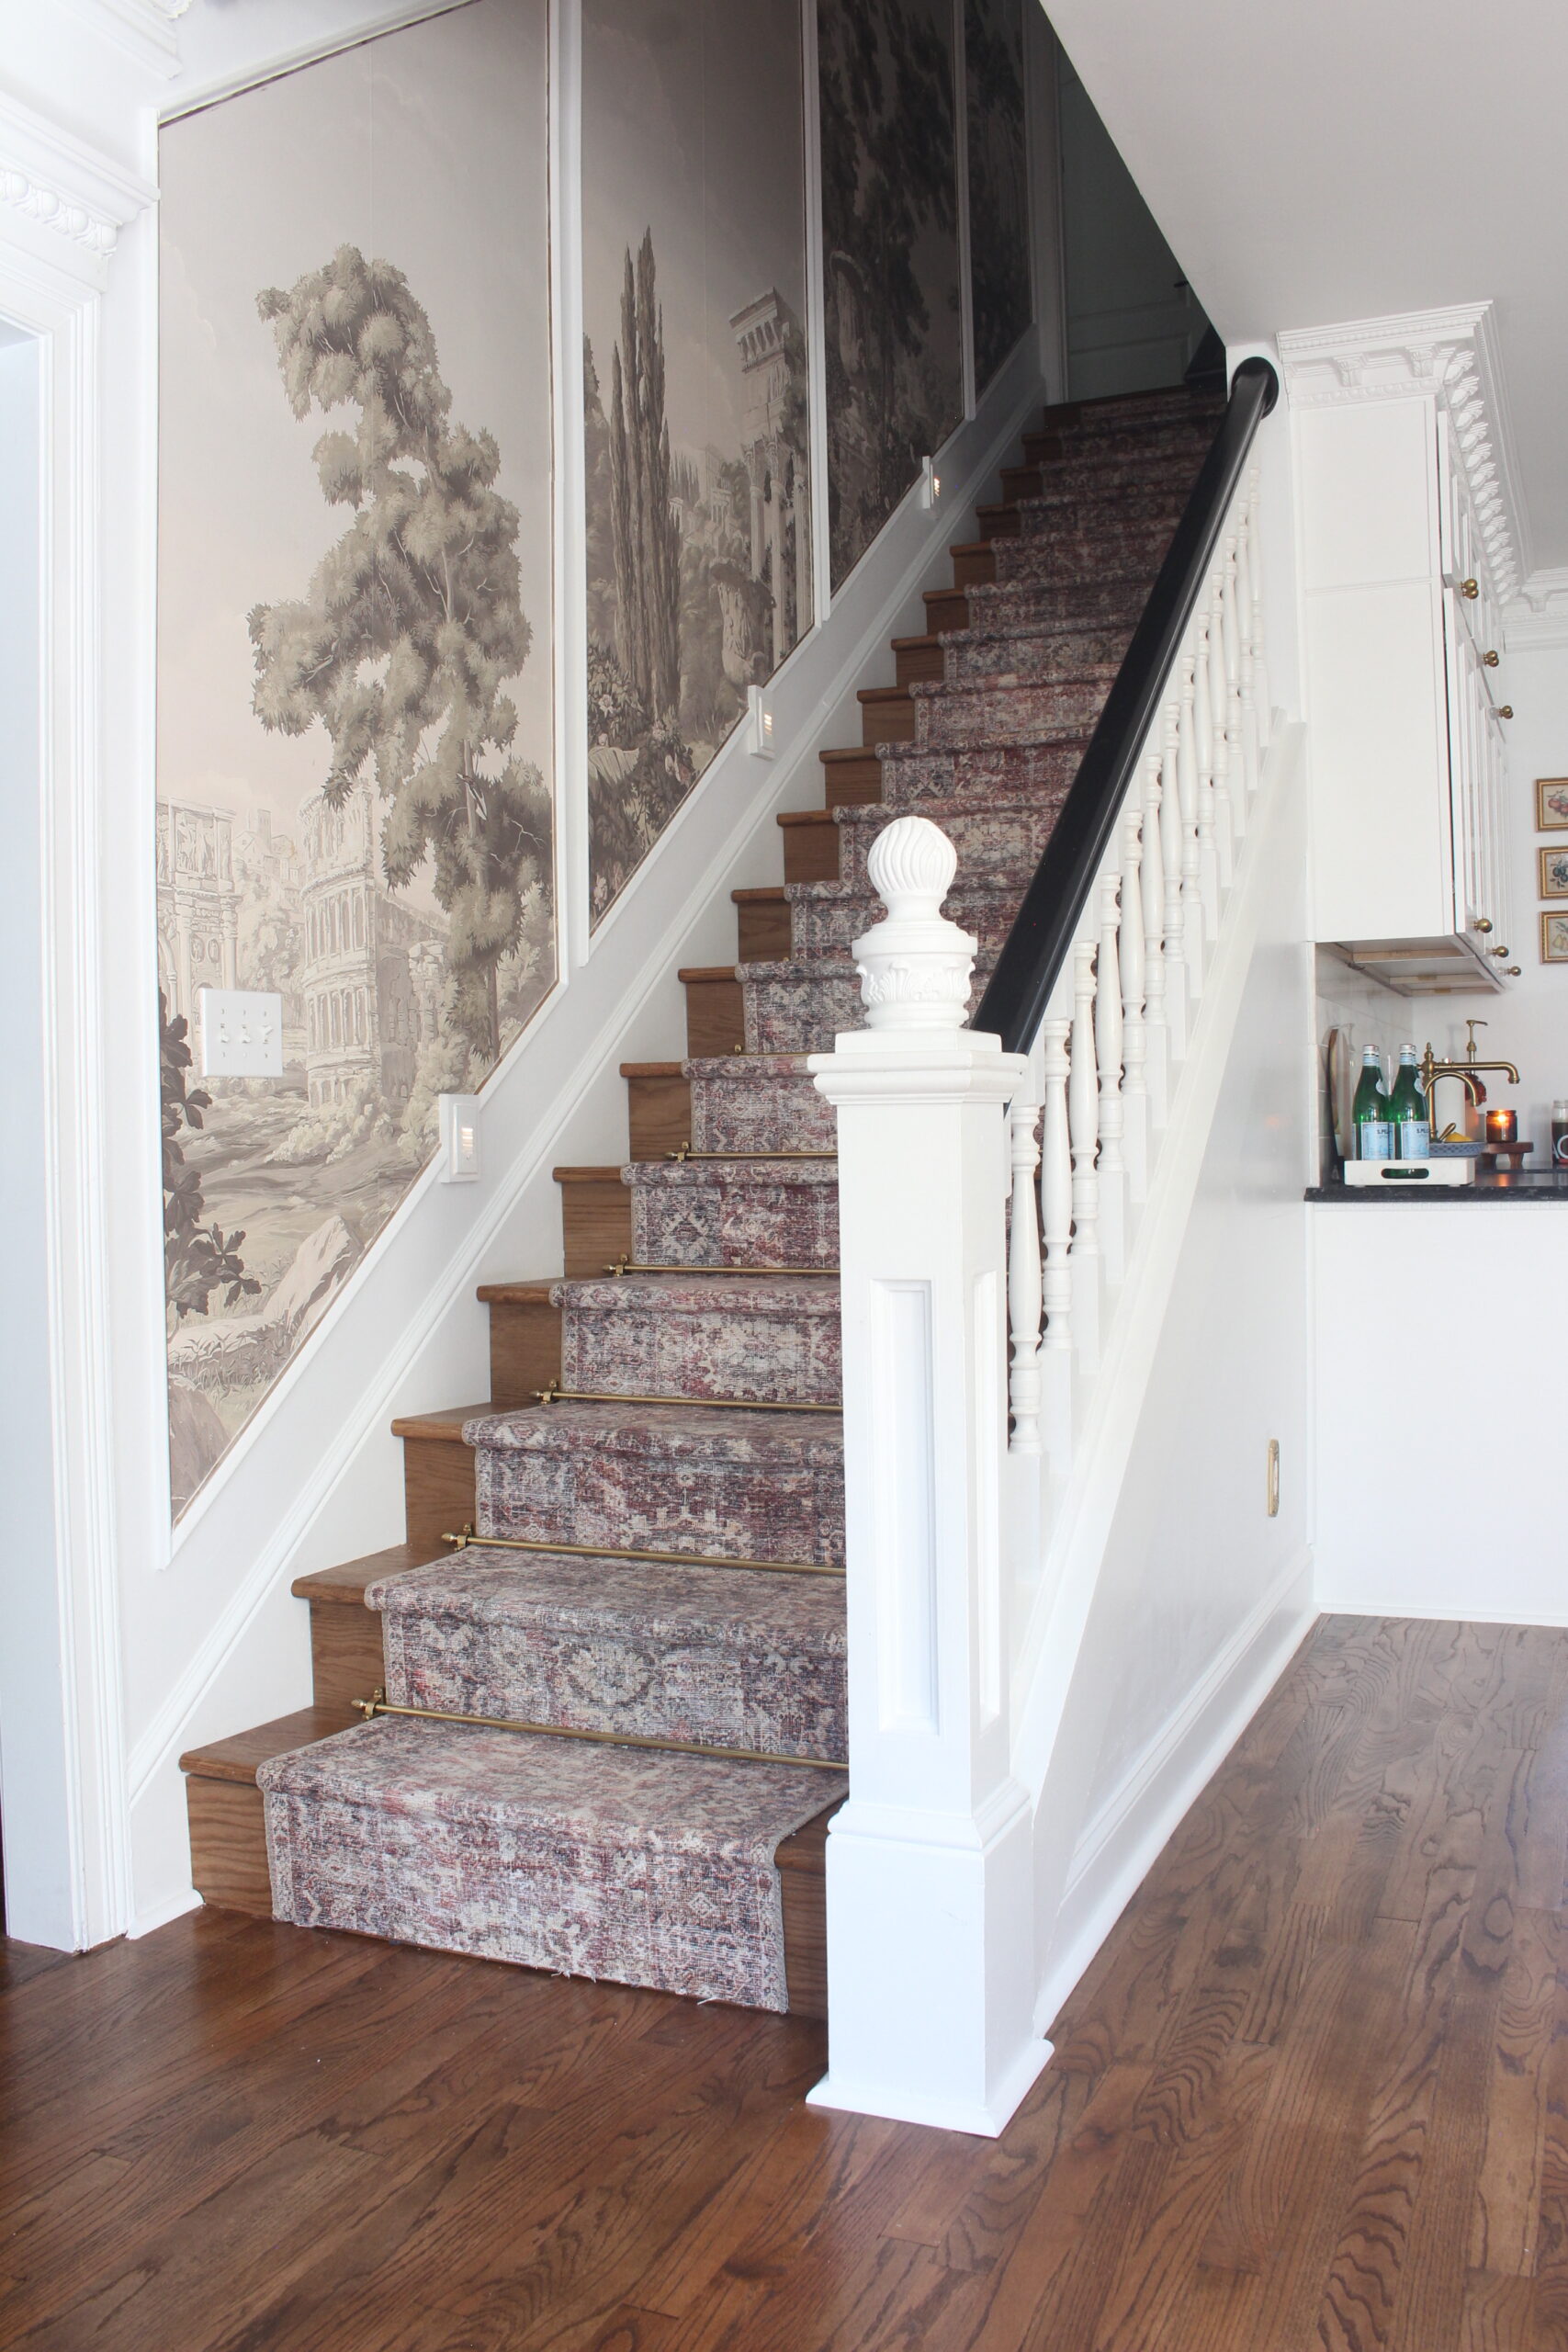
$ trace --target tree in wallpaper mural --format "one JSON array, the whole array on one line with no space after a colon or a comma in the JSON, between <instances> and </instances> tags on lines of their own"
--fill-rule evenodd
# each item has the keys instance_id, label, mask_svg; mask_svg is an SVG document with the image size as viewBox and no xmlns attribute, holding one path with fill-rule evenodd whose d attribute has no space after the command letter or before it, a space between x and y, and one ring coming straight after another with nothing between
<instances>
[{"instance_id":1,"label":"tree in wallpaper mural","mask_svg":"<svg viewBox=\"0 0 1568 2352\"><path fill-rule=\"evenodd\" d=\"M964 23L971 294L976 390L983 391L1032 322L1033 311L1030 244L1021 0L965 0Z\"/></svg>"},{"instance_id":2,"label":"tree in wallpaper mural","mask_svg":"<svg viewBox=\"0 0 1568 2352\"><path fill-rule=\"evenodd\" d=\"M164 999L165 1164L172 1486L179 1511L315 1328L430 1156L438 1093L479 1086L554 980L550 467L546 0L470 0L470 5L329 58L167 126L162 134L158 978ZM198 1078L202 987L276 989L283 998L282 1079Z\"/></svg>"},{"instance_id":3,"label":"tree in wallpaper mural","mask_svg":"<svg viewBox=\"0 0 1568 2352\"><path fill-rule=\"evenodd\" d=\"M962 413L963 394L952 11L946 0L818 0L829 526L832 581L836 586L846 576Z\"/></svg>"},{"instance_id":4,"label":"tree in wallpaper mural","mask_svg":"<svg viewBox=\"0 0 1568 2352\"><path fill-rule=\"evenodd\" d=\"M811 625L810 558L799 29L794 12L764 0L699 0L683 11L650 11L637 0L584 0L583 165L590 875L594 920L613 903L745 710L748 687L767 678ZM766 110L752 104L759 85L770 91Z\"/></svg>"},{"instance_id":5,"label":"tree in wallpaper mural","mask_svg":"<svg viewBox=\"0 0 1568 2352\"><path fill-rule=\"evenodd\" d=\"M324 500L353 509L354 521L315 568L306 601L257 606L248 617L256 669L254 708L263 726L297 736L321 722L333 751L321 797L338 814L370 768L389 809L381 831L381 869L389 889L405 887L430 859L436 900L447 917L443 1027L487 1063L502 1050L500 969L522 940L526 908L548 873L552 810L538 767L505 756L516 736L517 712L501 688L524 667L532 636L522 610L515 508L494 490L500 455L493 436L454 425L428 319L400 271L344 246L326 267L258 298L259 314L274 325L280 370L294 415L351 408L355 428L324 434L312 453Z\"/></svg>"}]
</instances>

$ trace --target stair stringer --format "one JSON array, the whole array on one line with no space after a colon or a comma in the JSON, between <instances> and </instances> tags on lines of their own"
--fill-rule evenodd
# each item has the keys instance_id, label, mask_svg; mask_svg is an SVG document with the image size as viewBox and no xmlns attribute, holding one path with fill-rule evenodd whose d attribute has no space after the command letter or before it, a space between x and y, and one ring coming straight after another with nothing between
<instances>
[{"instance_id":1,"label":"stair stringer","mask_svg":"<svg viewBox=\"0 0 1568 2352\"><path fill-rule=\"evenodd\" d=\"M1135 1469L1134 1450L1268 908L1286 858L1302 854L1289 810L1300 808L1303 729L1276 723L1173 1102L1122 1288L1111 1304L1104 1357L1092 1382L1080 1385L1084 1406L1071 1468L1046 1505L1049 1529L1016 1655L1013 1677L1013 1771L1033 1799L1033 1924L1037 2030L1043 2033L1175 1826L1288 1660L1310 1621L1310 1558L1296 1557L1185 1695L1175 1694L1166 1726L1092 1820L1089 1813L1109 1698L1086 1702L1077 1680L1114 1521ZM1118 1849L1090 1905L1067 1903L1111 1840Z\"/></svg>"}]
</instances>

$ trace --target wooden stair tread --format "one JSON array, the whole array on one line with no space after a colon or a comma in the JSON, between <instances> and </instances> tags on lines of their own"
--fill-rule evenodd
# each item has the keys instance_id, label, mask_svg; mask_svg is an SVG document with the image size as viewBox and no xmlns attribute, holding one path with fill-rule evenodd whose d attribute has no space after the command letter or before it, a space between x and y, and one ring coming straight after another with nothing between
<instances>
[{"instance_id":1,"label":"wooden stair tread","mask_svg":"<svg viewBox=\"0 0 1568 2352\"><path fill-rule=\"evenodd\" d=\"M552 1177L558 1183L566 1184L610 1182L620 1182L622 1162L610 1165L559 1166L552 1169Z\"/></svg>"},{"instance_id":2,"label":"wooden stair tread","mask_svg":"<svg viewBox=\"0 0 1568 2352\"><path fill-rule=\"evenodd\" d=\"M272 1758L330 1737L362 1720L353 1709L312 1705L231 1736L187 1751L179 1758L179 1770L193 1777L254 1785L258 1766Z\"/></svg>"},{"instance_id":3,"label":"wooden stair tread","mask_svg":"<svg viewBox=\"0 0 1568 2352\"><path fill-rule=\"evenodd\" d=\"M733 889L730 894L731 899L737 905L785 902L784 886L780 884Z\"/></svg>"},{"instance_id":4,"label":"wooden stair tread","mask_svg":"<svg viewBox=\"0 0 1568 2352\"><path fill-rule=\"evenodd\" d=\"M910 699L908 686L894 684L857 690L857 700L863 705L906 702Z\"/></svg>"},{"instance_id":5,"label":"wooden stair tread","mask_svg":"<svg viewBox=\"0 0 1568 2352\"><path fill-rule=\"evenodd\" d=\"M721 981L735 982L738 968L732 964L720 967L679 967L677 976L680 982L699 984Z\"/></svg>"},{"instance_id":6,"label":"wooden stair tread","mask_svg":"<svg viewBox=\"0 0 1568 2352\"><path fill-rule=\"evenodd\" d=\"M468 1419L487 1416L508 1408L496 1406L492 1400L485 1399L475 1403L395 1418L391 1424L391 1433L398 1437L441 1441L461 1444L462 1426Z\"/></svg>"},{"instance_id":7,"label":"wooden stair tread","mask_svg":"<svg viewBox=\"0 0 1568 2352\"><path fill-rule=\"evenodd\" d=\"M661 1077L679 1078L684 1076L684 1062L678 1060L670 1061L624 1062L619 1066L620 1073L625 1078Z\"/></svg>"},{"instance_id":8,"label":"wooden stair tread","mask_svg":"<svg viewBox=\"0 0 1568 2352\"><path fill-rule=\"evenodd\" d=\"M293 1579L290 1589L295 1596L317 1604L362 1606L365 1588L378 1578L427 1564L428 1555L405 1542Z\"/></svg>"},{"instance_id":9,"label":"wooden stair tread","mask_svg":"<svg viewBox=\"0 0 1568 2352\"><path fill-rule=\"evenodd\" d=\"M936 634L929 632L921 634L896 637L889 640L894 652L936 650L940 645L940 637ZM948 594L953 592L947 591L940 593Z\"/></svg>"},{"instance_id":10,"label":"wooden stair tread","mask_svg":"<svg viewBox=\"0 0 1568 2352\"><path fill-rule=\"evenodd\" d=\"M834 812L829 809L811 809L777 812L776 822L782 827L833 825L836 821Z\"/></svg>"},{"instance_id":11,"label":"wooden stair tread","mask_svg":"<svg viewBox=\"0 0 1568 2352\"><path fill-rule=\"evenodd\" d=\"M818 754L819 762L824 765L858 763L876 756L874 747L863 745L820 749Z\"/></svg>"}]
</instances>

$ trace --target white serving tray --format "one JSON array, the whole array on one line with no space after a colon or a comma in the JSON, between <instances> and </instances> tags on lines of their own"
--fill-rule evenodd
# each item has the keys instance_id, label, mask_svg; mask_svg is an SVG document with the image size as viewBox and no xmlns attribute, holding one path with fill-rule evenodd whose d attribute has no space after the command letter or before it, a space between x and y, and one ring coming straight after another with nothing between
<instances>
[{"instance_id":1,"label":"white serving tray","mask_svg":"<svg viewBox=\"0 0 1568 2352\"><path fill-rule=\"evenodd\" d=\"M1477 1161L1469 1158L1445 1158L1435 1159L1346 1161L1343 1168L1344 1182L1349 1186L1369 1187L1385 1184L1413 1188L1417 1185L1453 1188L1472 1185Z\"/></svg>"}]
</instances>

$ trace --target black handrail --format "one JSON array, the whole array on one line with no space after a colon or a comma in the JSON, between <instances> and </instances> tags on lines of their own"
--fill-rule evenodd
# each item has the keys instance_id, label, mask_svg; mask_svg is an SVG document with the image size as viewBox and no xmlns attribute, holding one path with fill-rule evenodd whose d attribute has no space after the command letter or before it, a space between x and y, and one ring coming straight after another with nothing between
<instances>
[{"instance_id":1,"label":"black handrail","mask_svg":"<svg viewBox=\"0 0 1568 2352\"><path fill-rule=\"evenodd\" d=\"M975 1029L998 1033L1006 1051L1026 1050L1037 1032L1111 836L1175 660L1208 576L1214 550L1259 424L1278 401L1279 380L1272 365L1259 357L1248 357L1235 369L1227 406L1102 711L971 1024Z\"/></svg>"}]
</instances>

